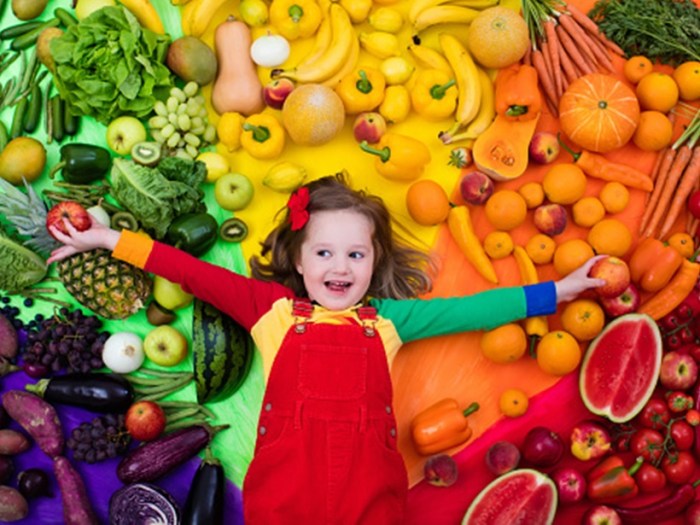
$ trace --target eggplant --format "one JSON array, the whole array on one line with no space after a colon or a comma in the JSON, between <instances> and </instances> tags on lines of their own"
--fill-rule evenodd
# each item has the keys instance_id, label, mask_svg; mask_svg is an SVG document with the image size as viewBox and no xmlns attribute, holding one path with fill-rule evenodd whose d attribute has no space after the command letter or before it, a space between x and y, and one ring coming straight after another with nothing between
<instances>
[{"instance_id":1,"label":"eggplant","mask_svg":"<svg viewBox=\"0 0 700 525\"><path fill-rule=\"evenodd\" d=\"M182 525L220 525L224 523L223 518L225 489L225 474L220 461L213 456L209 448L207 448L206 454L195 474L184 508Z\"/></svg>"},{"instance_id":2,"label":"eggplant","mask_svg":"<svg viewBox=\"0 0 700 525\"><path fill-rule=\"evenodd\" d=\"M85 408L92 411L104 413L124 413L134 401L134 389L128 380L120 375L109 373L72 373L40 380L35 384L27 384L25 388L52 403L65 404Z\"/></svg>"}]
</instances>

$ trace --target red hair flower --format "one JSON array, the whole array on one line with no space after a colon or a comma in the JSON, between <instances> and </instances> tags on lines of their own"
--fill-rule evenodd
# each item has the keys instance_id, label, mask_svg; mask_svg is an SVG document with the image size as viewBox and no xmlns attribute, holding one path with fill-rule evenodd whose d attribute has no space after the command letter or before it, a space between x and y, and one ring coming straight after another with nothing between
<instances>
[{"instance_id":1,"label":"red hair flower","mask_svg":"<svg viewBox=\"0 0 700 525\"><path fill-rule=\"evenodd\" d=\"M291 230L296 231L304 227L309 218L309 212L306 210L309 203L309 191L307 187L301 187L291 195L287 204L291 223Z\"/></svg>"}]
</instances>

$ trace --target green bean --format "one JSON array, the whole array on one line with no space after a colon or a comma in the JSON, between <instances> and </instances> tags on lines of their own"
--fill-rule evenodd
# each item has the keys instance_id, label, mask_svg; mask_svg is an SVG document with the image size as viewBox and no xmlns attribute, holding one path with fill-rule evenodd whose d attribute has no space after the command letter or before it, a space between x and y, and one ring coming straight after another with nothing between
<instances>
[{"instance_id":1,"label":"green bean","mask_svg":"<svg viewBox=\"0 0 700 525\"><path fill-rule=\"evenodd\" d=\"M0 152L2 152L9 141L9 137L8 132L3 122L0 119Z\"/></svg>"},{"instance_id":2,"label":"green bean","mask_svg":"<svg viewBox=\"0 0 700 525\"><path fill-rule=\"evenodd\" d=\"M36 72L37 67L39 63L38 61L36 48L33 48L29 53L29 58L25 65L25 68L21 77L20 88L20 93L23 93L30 85L30 83Z\"/></svg>"},{"instance_id":3,"label":"green bean","mask_svg":"<svg viewBox=\"0 0 700 525\"><path fill-rule=\"evenodd\" d=\"M45 29L49 27L55 27L59 25L60 21L57 17L53 17L30 31L13 40L10 46L11 49L17 51L25 49L35 44L40 33Z\"/></svg>"},{"instance_id":4,"label":"green bean","mask_svg":"<svg viewBox=\"0 0 700 525\"><path fill-rule=\"evenodd\" d=\"M0 55L0 72L5 70L14 63L14 61L18 59L21 53L8 50L4 50Z\"/></svg>"}]
</instances>

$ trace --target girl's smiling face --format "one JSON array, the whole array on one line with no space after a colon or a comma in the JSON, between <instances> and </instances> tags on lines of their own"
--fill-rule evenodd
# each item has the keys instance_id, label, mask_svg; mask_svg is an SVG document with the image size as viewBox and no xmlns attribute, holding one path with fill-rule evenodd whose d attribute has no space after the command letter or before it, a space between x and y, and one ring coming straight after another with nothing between
<instances>
[{"instance_id":1,"label":"girl's smiling face","mask_svg":"<svg viewBox=\"0 0 700 525\"><path fill-rule=\"evenodd\" d=\"M356 304L363 299L369 287L373 272L375 255L372 241L373 225L367 217L352 210L334 210L313 212L306 226L306 237L302 244L296 268L302 276L309 298L330 310L343 310Z\"/></svg>"}]
</instances>

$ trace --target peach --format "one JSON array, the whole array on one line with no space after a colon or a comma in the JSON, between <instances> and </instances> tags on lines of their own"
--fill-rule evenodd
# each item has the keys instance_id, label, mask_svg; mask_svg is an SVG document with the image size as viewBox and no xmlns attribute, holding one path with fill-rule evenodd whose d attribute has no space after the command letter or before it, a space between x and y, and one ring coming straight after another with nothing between
<instances>
[{"instance_id":1,"label":"peach","mask_svg":"<svg viewBox=\"0 0 700 525\"><path fill-rule=\"evenodd\" d=\"M542 233L549 236L555 236L563 232L567 226L568 220L566 209L561 204L544 204L537 207L534 212L533 221L537 229Z\"/></svg>"},{"instance_id":2,"label":"peach","mask_svg":"<svg viewBox=\"0 0 700 525\"><path fill-rule=\"evenodd\" d=\"M288 95L295 89L295 84L290 80L285 78L281 78L270 81L263 88L263 98L267 106L276 109L281 109Z\"/></svg>"},{"instance_id":3,"label":"peach","mask_svg":"<svg viewBox=\"0 0 700 525\"><path fill-rule=\"evenodd\" d=\"M499 476L516 468L520 462L521 456L520 450L512 443L508 441L498 441L491 445L485 456L485 462L488 469L494 475Z\"/></svg>"},{"instance_id":4,"label":"peach","mask_svg":"<svg viewBox=\"0 0 700 525\"><path fill-rule=\"evenodd\" d=\"M427 482L433 486L448 487L452 485L456 482L458 475L458 468L456 463L453 458L446 454L434 455L427 459L424 465L424 474Z\"/></svg>"},{"instance_id":5,"label":"peach","mask_svg":"<svg viewBox=\"0 0 700 525\"><path fill-rule=\"evenodd\" d=\"M493 180L481 171L472 171L465 174L460 181L460 193L465 202L474 205L479 205L484 204L493 193L495 188Z\"/></svg>"},{"instance_id":6,"label":"peach","mask_svg":"<svg viewBox=\"0 0 700 525\"><path fill-rule=\"evenodd\" d=\"M529 145L529 158L534 162L538 164L548 164L554 161L558 157L560 150L560 146L557 137L553 133L542 131L534 134Z\"/></svg>"},{"instance_id":7,"label":"peach","mask_svg":"<svg viewBox=\"0 0 700 525\"><path fill-rule=\"evenodd\" d=\"M353 134L357 142L366 141L371 144L377 143L386 131L387 127L386 121L382 115L376 112L365 112L359 114L355 119L353 126Z\"/></svg>"},{"instance_id":8,"label":"peach","mask_svg":"<svg viewBox=\"0 0 700 525\"><path fill-rule=\"evenodd\" d=\"M607 256L597 261L591 268L589 272L589 276L595 278L602 279L607 283L595 289L596 293L601 297L615 297L620 295L627 289L630 284L630 272L627 263L618 257L611 256Z\"/></svg>"}]
</instances>

